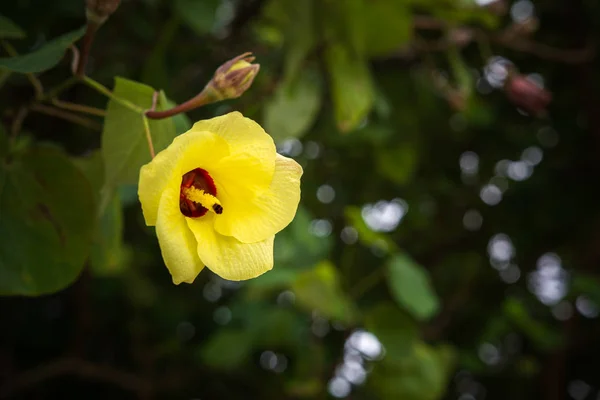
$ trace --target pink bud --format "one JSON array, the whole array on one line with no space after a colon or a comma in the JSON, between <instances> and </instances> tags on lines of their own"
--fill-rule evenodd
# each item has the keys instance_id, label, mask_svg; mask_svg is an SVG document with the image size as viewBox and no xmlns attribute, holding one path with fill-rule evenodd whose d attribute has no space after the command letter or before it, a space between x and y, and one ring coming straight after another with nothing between
<instances>
[{"instance_id":1,"label":"pink bud","mask_svg":"<svg viewBox=\"0 0 600 400\"><path fill-rule=\"evenodd\" d=\"M541 87L531 80L521 75L513 75L506 81L504 89L509 100L516 105L533 115L538 116L543 115L552 99L552 93Z\"/></svg>"}]
</instances>

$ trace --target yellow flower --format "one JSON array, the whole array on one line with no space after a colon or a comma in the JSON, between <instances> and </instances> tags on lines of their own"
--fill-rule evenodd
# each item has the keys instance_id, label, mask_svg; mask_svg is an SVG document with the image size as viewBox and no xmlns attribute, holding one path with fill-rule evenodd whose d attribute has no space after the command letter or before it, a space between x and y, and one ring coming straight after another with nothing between
<instances>
[{"instance_id":1,"label":"yellow flower","mask_svg":"<svg viewBox=\"0 0 600 400\"><path fill-rule=\"evenodd\" d=\"M235 111L226 115L198 122L187 132L176 138L170 146L161 152L149 163L141 168L138 192L146 224L155 227L164 261L172 276L174 283L192 282L205 265L216 274L228 280L244 280L259 276L273 267L273 236L288 225L294 217L300 198L300 180L303 170L295 161L277 154L272 138L256 123Z\"/></svg>"}]
</instances>

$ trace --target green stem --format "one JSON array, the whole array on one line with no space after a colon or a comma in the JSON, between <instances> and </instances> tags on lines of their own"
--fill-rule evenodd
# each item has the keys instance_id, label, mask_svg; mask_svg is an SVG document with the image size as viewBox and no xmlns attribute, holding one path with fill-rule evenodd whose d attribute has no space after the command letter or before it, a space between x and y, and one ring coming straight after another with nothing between
<instances>
[{"instance_id":1,"label":"green stem","mask_svg":"<svg viewBox=\"0 0 600 400\"><path fill-rule=\"evenodd\" d=\"M133 103L127 100L121 98L115 95L107 88L98 82L87 76L83 76L81 79L85 84L118 103L127 108L139 114L144 114L145 110L139 107Z\"/></svg>"},{"instance_id":2,"label":"green stem","mask_svg":"<svg viewBox=\"0 0 600 400\"><path fill-rule=\"evenodd\" d=\"M80 104L63 101L56 98L51 99L51 103L57 107L72 111L93 115L102 117L106 117L106 111L101 109Z\"/></svg>"},{"instance_id":3,"label":"green stem","mask_svg":"<svg viewBox=\"0 0 600 400\"><path fill-rule=\"evenodd\" d=\"M61 83L44 94L39 100L42 101L58 96L58 95L72 86L76 83L78 82L78 78L73 76L66 80Z\"/></svg>"},{"instance_id":4,"label":"green stem","mask_svg":"<svg viewBox=\"0 0 600 400\"><path fill-rule=\"evenodd\" d=\"M148 118L145 116L141 117L143 118L144 127L146 135L146 139L148 143L149 151L152 158L152 160L155 156L155 152L152 140L149 123Z\"/></svg>"}]
</instances>

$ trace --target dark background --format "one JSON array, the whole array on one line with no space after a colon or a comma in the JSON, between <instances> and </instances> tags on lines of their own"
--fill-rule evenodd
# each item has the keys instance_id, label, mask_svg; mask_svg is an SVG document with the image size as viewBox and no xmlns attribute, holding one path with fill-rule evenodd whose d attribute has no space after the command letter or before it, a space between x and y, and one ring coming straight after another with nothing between
<instances>
[{"instance_id":1,"label":"dark background","mask_svg":"<svg viewBox=\"0 0 600 400\"><path fill-rule=\"evenodd\" d=\"M598 210L600 116L599 77L596 57L600 3L585 0L499 1L484 5L471 1L311 0L125 0L97 34L87 73L110 88L115 75L164 89L170 98L179 103L197 94L222 62L245 51L253 51L262 68L251 89L241 98L189 112L192 121L236 109L263 124L283 152L304 166L301 209L292 225L276 236L275 269L250 283L225 282L205 269L192 285L173 286L152 229L144 227L135 187L121 187L123 240L107 250L108 259L86 268L76 282L61 292L37 298L0 297L0 398L23 399L239 399L323 399L327 398L425 400L600 399L599 307L600 216ZM22 52L84 23L83 1L3 1L0 11L28 31L27 39L14 44ZM77 157L99 147L100 132L36 113L27 119L23 128L34 140L55 142ZM29 101L33 91L24 76L13 76L0 87L2 122L9 125L14 108ZM104 107L107 100L80 85L63 94L65 100ZM69 76L68 59L39 78L50 86ZM413 275L394 276L391 265L407 265ZM546 108L543 100L551 91L552 100ZM519 78L535 84L515 86Z\"/></svg>"}]
</instances>

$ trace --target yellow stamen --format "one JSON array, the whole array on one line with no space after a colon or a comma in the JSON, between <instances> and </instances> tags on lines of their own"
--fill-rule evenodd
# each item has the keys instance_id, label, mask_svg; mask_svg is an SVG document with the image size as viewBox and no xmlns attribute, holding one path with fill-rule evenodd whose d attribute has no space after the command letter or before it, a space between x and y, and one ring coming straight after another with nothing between
<instances>
[{"instance_id":1,"label":"yellow stamen","mask_svg":"<svg viewBox=\"0 0 600 400\"><path fill-rule=\"evenodd\" d=\"M201 189L198 189L192 186L188 188L184 189L184 195L190 200L201 205L211 211L217 214L221 214L223 212L223 208L219 200L214 196Z\"/></svg>"}]
</instances>

